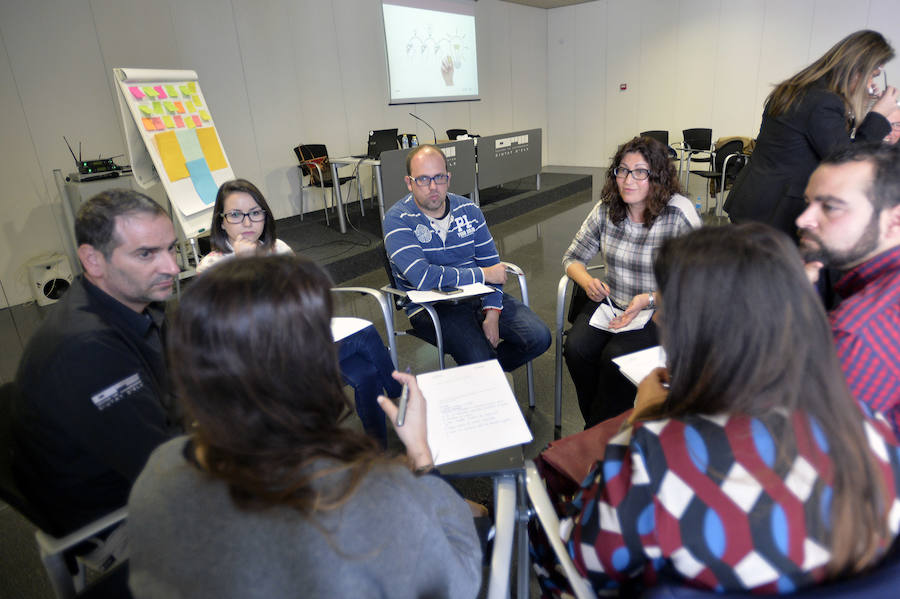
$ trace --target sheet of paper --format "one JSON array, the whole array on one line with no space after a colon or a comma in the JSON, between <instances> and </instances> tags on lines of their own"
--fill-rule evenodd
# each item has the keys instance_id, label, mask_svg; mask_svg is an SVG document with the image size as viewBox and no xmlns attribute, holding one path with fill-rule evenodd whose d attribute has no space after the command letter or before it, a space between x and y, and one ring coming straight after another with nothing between
<instances>
[{"instance_id":1,"label":"sheet of paper","mask_svg":"<svg viewBox=\"0 0 900 599\"><path fill-rule=\"evenodd\" d=\"M206 127L202 128L198 128L196 132L203 154L211 171L215 171L226 168L228 165L225 156L218 139L217 133L213 127ZM199 126L199 123L194 123Z\"/></svg>"},{"instance_id":2,"label":"sheet of paper","mask_svg":"<svg viewBox=\"0 0 900 599\"><path fill-rule=\"evenodd\" d=\"M654 368L666 366L666 355L665 351L661 346L657 345L646 349L617 357L612 360L619 368L623 375L631 381L636 387Z\"/></svg>"},{"instance_id":3,"label":"sheet of paper","mask_svg":"<svg viewBox=\"0 0 900 599\"><path fill-rule=\"evenodd\" d=\"M186 165L189 172L191 180L198 195L205 205L209 206L214 203L218 188L211 174L205 159L201 158L196 160L187 162Z\"/></svg>"},{"instance_id":4,"label":"sheet of paper","mask_svg":"<svg viewBox=\"0 0 900 599\"><path fill-rule=\"evenodd\" d=\"M335 317L331 319L331 329L334 341L336 342L348 337L372 324L370 321L364 319L352 317Z\"/></svg>"},{"instance_id":5,"label":"sheet of paper","mask_svg":"<svg viewBox=\"0 0 900 599\"><path fill-rule=\"evenodd\" d=\"M167 131L154 136L155 141L166 173L171 181L177 181L191 176L186 166L186 161L184 156L175 131Z\"/></svg>"},{"instance_id":6,"label":"sheet of paper","mask_svg":"<svg viewBox=\"0 0 900 599\"><path fill-rule=\"evenodd\" d=\"M436 466L522 444L531 442L533 438L507 380L497 360L484 362L418 375L417 380L426 400L428 440Z\"/></svg>"},{"instance_id":7,"label":"sheet of paper","mask_svg":"<svg viewBox=\"0 0 900 599\"><path fill-rule=\"evenodd\" d=\"M196 130L183 129L175 133L186 163L187 162L203 158L203 152L199 142Z\"/></svg>"},{"instance_id":8,"label":"sheet of paper","mask_svg":"<svg viewBox=\"0 0 900 599\"><path fill-rule=\"evenodd\" d=\"M650 309L639 312L629 324L623 327L615 329L609 327L609 322L614 318L622 314L624 311L611 307L608 303L604 302L597 308L589 321L590 325L596 328L610 332L615 333L642 329L653 315L654 310Z\"/></svg>"},{"instance_id":9,"label":"sheet of paper","mask_svg":"<svg viewBox=\"0 0 900 599\"><path fill-rule=\"evenodd\" d=\"M465 285L458 287L463 291L459 293L448 294L437 291L409 291L407 295L412 303L421 303L443 301L450 299L459 299L467 297L482 295L494 292L493 288L481 283L475 283L473 284Z\"/></svg>"}]
</instances>

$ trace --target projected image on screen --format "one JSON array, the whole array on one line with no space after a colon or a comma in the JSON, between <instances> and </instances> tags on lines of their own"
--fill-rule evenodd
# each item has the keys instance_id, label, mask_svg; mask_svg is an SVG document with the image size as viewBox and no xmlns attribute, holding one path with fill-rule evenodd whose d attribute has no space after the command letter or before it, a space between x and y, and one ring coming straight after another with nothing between
<instances>
[{"instance_id":1,"label":"projected image on screen","mask_svg":"<svg viewBox=\"0 0 900 599\"><path fill-rule=\"evenodd\" d=\"M391 104L465 100L478 99L478 81L474 15L456 12L460 10L471 12L471 4L430 0L415 3L423 8L384 2L383 9Z\"/></svg>"}]
</instances>

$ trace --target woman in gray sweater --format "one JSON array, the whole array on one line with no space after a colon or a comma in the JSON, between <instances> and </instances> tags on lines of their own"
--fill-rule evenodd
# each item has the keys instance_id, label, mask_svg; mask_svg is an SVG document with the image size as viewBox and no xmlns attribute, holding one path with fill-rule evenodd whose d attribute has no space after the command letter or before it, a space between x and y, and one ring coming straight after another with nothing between
<instances>
[{"instance_id":1,"label":"woman in gray sweater","mask_svg":"<svg viewBox=\"0 0 900 599\"><path fill-rule=\"evenodd\" d=\"M408 448L407 463L383 457L370 437L341 425L351 408L343 393L329 324L332 311L329 278L310 261L291 256L273 256L230 261L193 282L182 299L169 336L170 360L175 386L193 424L192 435L171 440L154 452L131 492L128 525L131 548L130 587L136 598L220 597L475 597L481 582L481 552L469 508L461 497L438 477L425 475L432 465L426 440L401 436ZM411 396L406 419L425 419L420 393Z\"/></svg>"}]
</instances>

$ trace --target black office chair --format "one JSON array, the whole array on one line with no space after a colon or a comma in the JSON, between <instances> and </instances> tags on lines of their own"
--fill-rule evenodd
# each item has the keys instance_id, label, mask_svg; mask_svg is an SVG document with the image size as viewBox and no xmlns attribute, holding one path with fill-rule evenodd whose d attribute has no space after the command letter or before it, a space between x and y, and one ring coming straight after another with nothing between
<instances>
[{"instance_id":1,"label":"black office chair","mask_svg":"<svg viewBox=\"0 0 900 599\"><path fill-rule=\"evenodd\" d=\"M673 160L677 159L677 152L669 144L669 132L666 130L651 130L642 132L638 135L649 137L658 141L667 146L670 158Z\"/></svg>"},{"instance_id":2,"label":"black office chair","mask_svg":"<svg viewBox=\"0 0 900 599\"><path fill-rule=\"evenodd\" d=\"M322 190L326 223L329 224L327 200L325 194L325 188L331 188L331 206L333 210L336 203L333 177L326 146L322 144L300 144L293 149L299 162L300 176L300 217L302 222L304 215L304 190L309 188L318 187ZM357 175L339 177L339 186L357 179L357 187L359 191ZM361 193L359 193L359 199L361 214L364 215L364 207ZM309 177L309 185L305 184L305 177Z\"/></svg>"},{"instance_id":3,"label":"black office chair","mask_svg":"<svg viewBox=\"0 0 900 599\"><path fill-rule=\"evenodd\" d=\"M691 170L688 174L694 174L713 182L707 188L707 199L709 194L709 187L713 185L716 198L715 214L719 217L721 210L721 196L729 183L733 183L737 175L746 163L748 158L743 152L743 142L739 140L732 140L715 149L713 156L713 170Z\"/></svg>"},{"instance_id":4,"label":"black office chair","mask_svg":"<svg viewBox=\"0 0 900 599\"><path fill-rule=\"evenodd\" d=\"M447 129L446 133L449 140L456 140L459 136L463 135L467 135L468 133L467 129Z\"/></svg>"},{"instance_id":5,"label":"black office chair","mask_svg":"<svg viewBox=\"0 0 900 599\"><path fill-rule=\"evenodd\" d=\"M12 469L13 457L12 407L16 389L14 383L6 383L0 387L0 499L8 504L38 529L35 536L41 559L57 598L62 599L74 598L82 591L86 591L86 573L83 565L74 555L73 550L87 540L120 523L126 516L126 508L122 508L71 533L62 534L38 508L29 500L18 486ZM106 584L115 584L114 580Z\"/></svg>"}]
</instances>

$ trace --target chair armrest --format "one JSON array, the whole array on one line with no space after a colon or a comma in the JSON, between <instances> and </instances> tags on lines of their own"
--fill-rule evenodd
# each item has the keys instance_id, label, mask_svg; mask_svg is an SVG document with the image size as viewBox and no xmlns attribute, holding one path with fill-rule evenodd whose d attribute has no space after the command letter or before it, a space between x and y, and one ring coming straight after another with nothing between
<instances>
[{"instance_id":1,"label":"chair armrest","mask_svg":"<svg viewBox=\"0 0 900 599\"><path fill-rule=\"evenodd\" d=\"M62 537L53 537L37 529L35 534L40 551L46 555L60 553L77 545L87 539L125 520L127 516L127 508L123 507Z\"/></svg>"},{"instance_id":2,"label":"chair armrest","mask_svg":"<svg viewBox=\"0 0 900 599\"><path fill-rule=\"evenodd\" d=\"M401 298L406 298L407 294L406 292L386 285L380 288L380 291Z\"/></svg>"},{"instance_id":3,"label":"chair armrest","mask_svg":"<svg viewBox=\"0 0 900 599\"><path fill-rule=\"evenodd\" d=\"M529 301L526 276L524 271L514 263L502 261L500 262L505 266L506 272L517 276L522 299L522 303L526 306L529 306Z\"/></svg>"},{"instance_id":4,"label":"chair armrest","mask_svg":"<svg viewBox=\"0 0 900 599\"><path fill-rule=\"evenodd\" d=\"M385 325L388 341L390 355L395 369L398 368L398 362L393 315L389 301L385 294L378 290L366 287L333 287L332 292L355 293L374 298L379 305Z\"/></svg>"}]
</instances>

